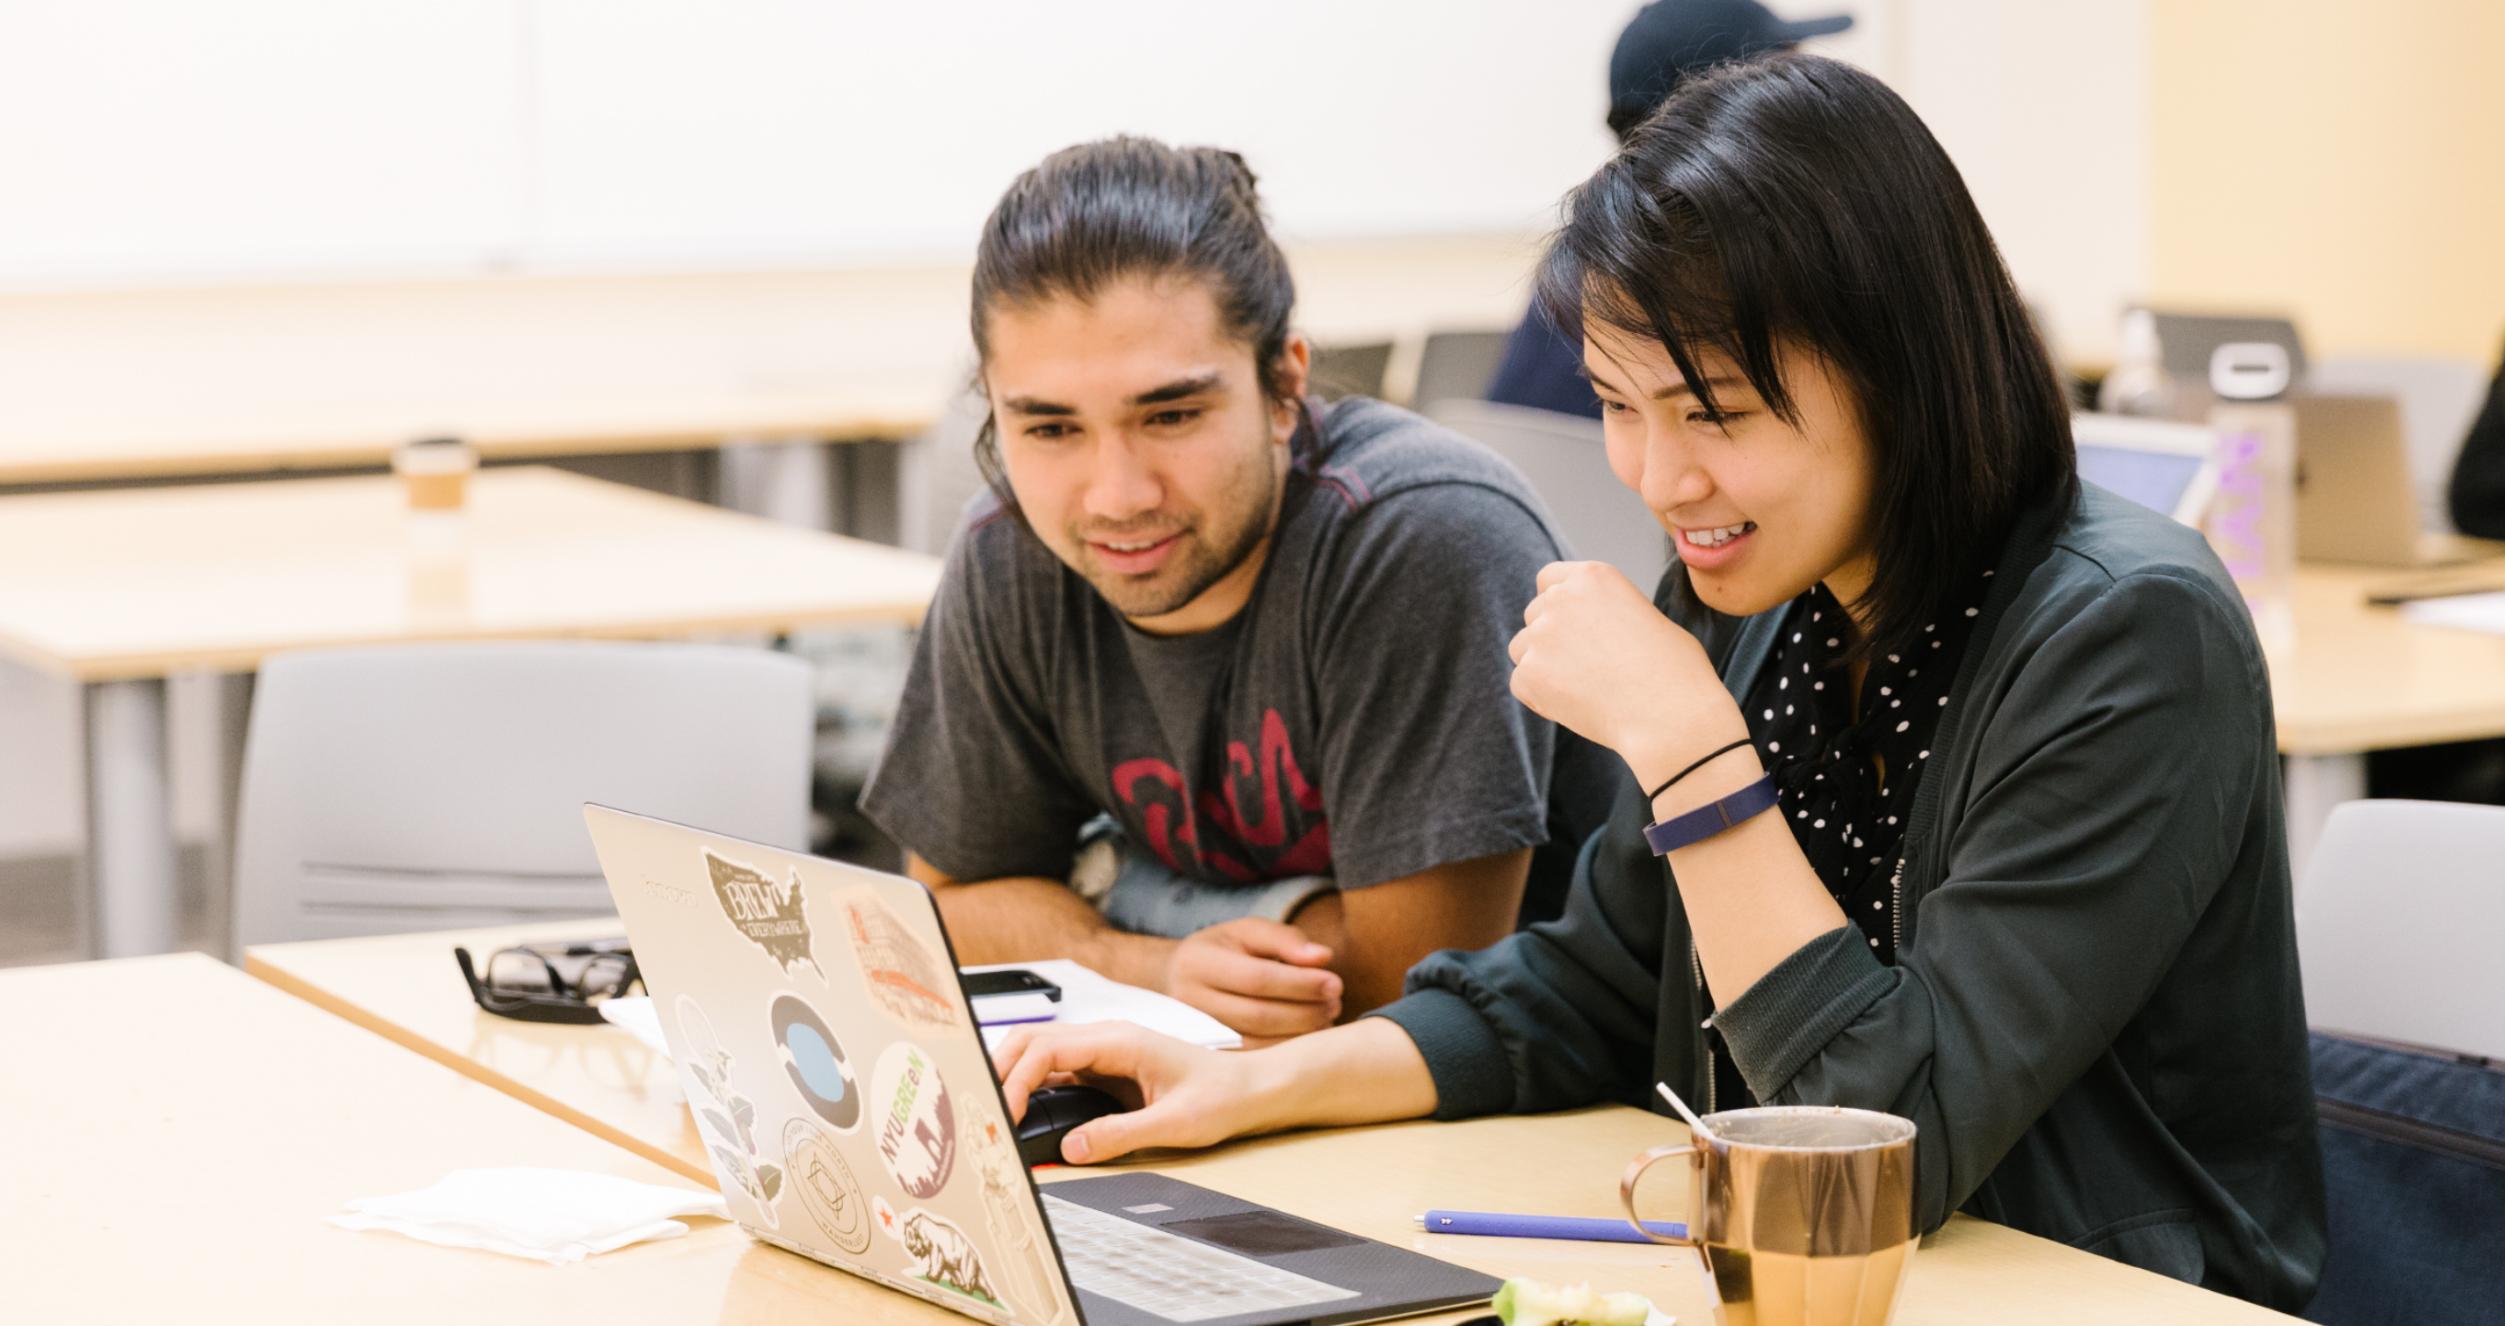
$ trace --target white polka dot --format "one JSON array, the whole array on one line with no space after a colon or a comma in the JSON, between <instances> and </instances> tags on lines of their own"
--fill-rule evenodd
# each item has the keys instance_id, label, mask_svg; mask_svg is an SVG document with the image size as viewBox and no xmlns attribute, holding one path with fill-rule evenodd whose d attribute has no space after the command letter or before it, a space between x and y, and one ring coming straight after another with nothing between
<instances>
[{"instance_id":1,"label":"white polka dot","mask_svg":"<svg viewBox=\"0 0 2505 1326\"><path fill-rule=\"evenodd\" d=\"M1878 946L1878 941L1876 937L1871 937L1868 941L1869 945L1874 948Z\"/></svg>"},{"instance_id":2,"label":"white polka dot","mask_svg":"<svg viewBox=\"0 0 2505 1326\"><path fill-rule=\"evenodd\" d=\"M1813 821L1812 829L1824 829L1826 821L1822 818Z\"/></svg>"},{"instance_id":3,"label":"white polka dot","mask_svg":"<svg viewBox=\"0 0 2505 1326\"><path fill-rule=\"evenodd\" d=\"M1944 707L1948 701L1948 697L1944 696L1938 698L1936 702L1938 706Z\"/></svg>"},{"instance_id":4,"label":"white polka dot","mask_svg":"<svg viewBox=\"0 0 2505 1326\"><path fill-rule=\"evenodd\" d=\"M1780 748L1779 742L1770 742L1768 744L1768 748L1770 752L1779 752Z\"/></svg>"},{"instance_id":5,"label":"white polka dot","mask_svg":"<svg viewBox=\"0 0 2505 1326\"><path fill-rule=\"evenodd\" d=\"M1884 905L1883 901L1874 900L1872 905L1874 910L1883 910Z\"/></svg>"},{"instance_id":6,"label":"white polka dot","mask_svg":"<svg viewBox=\"0 0 2505 1326\"><path fill-rule=\"evenodd\" d=\"M1897 663L1901 661L1900 657L1895 654L1889 654L1887 660L1891 663Z\"/></svg>"},{"instance_id":7,"label":"white polka dot","mask_svg":"<svg viewBox=\"0 0 2505 1326\"><path fill-rule=\"evenodd\" d=\"M1995 571L1986 569L1983 573L1984 578L1989 578L1995 574Z\"/></svg>"},{"instance_id":8,"label":"white polka dot","mask_svg":"<svg viewBox=\"0 0 2505 1326\"><path fill-rule=\"evenodd\" d=\"M1797 812L1796 813L1796 819L1807 819L1807 810L1802 810Z\"/></svg>"},{"instance_id":9,"label":"white polka dot","mask_svg":"<svg viewBox=\"0 0 2505 1326\"><path fill-rule=\"evenodd\" d=\"M1931 752L1926 750L1919 752L1918 759L1927 760Z\"/></svg>"},{"instance_id":10,"label":"white polka dot","mask_svg":"<svg viewBox=\"0 0 2505 1326\"><path fill-rule=\"evenodd\" d=\"M1931 632L1935 630L1935 624L1926 624L1923 630L1927 633Z\"/></svg>"},{"instance_id":11,"label":"white polka dot","mask_svg":"<svg viewBox=\"0 0 2505 1326\"><path fill-rule=\"evenodd\" d=\"M1814 723L1809 726L1809 734L1813 736L1817 735L1817 727Z\"/></svg>"},{"instance_id":12,"label":"white polka dot","mask_svg":"<svg viewBox=\"0 0 2505 1326\"><path fill-rule=\"evenodd\" d=\"M1906 721L1900 721L1896 726L1895 731L1901 733L1907 731L1910 725L1909 719ZM1927 751L1924 756L1927 758Z\"/></svg>"},{"instance_id":13,"label":"white polka dot","mask_svg":"<svg viewBox=\"0 0 2505 1326\"><path fill-rule=\"evenodd\" d=\"M1879 689L1879 694L1884 697L1892 694L1892 688L1884 686Z\"/></svg>"},{"instance_id":14,"label":"white polka dot","mask_svg":"<svg viewBox=\"0 0 2505 1326\"><path fill-rule=\"evenodd\" d=\"M1793 715L1795 712L1795 707L1787 704L1785 708L1785 712L1787 716Z\"/></svg>"},{"instance_id":15,"label":"white polka dot","mask_svg":"<svg viewBox=\"0 0 2505 1326\"><path fill-rule=\"evenodd\" d=\"M1801 642L1802 634L1796 631L1791 640L1795 643Z\"/></svg>"},{"instance_id":16,"label":"white polka dot","mask_svg":"<svg viewBox=\"0 0 2505 1326\"><path fill-rule=\"evenodd\" d=\"M1813 682L1813 690L1818 691L1823 691L1824 684L1823 681Z\"/></svg>"},{"instance_id":17,"label":"white polka dot","mask_svg":"<svg viewBox=\"0 0 2505 1326\"><path fill-rule=\"evenodd\" d=\"M1897 816L1889 816L1886 822L1891 825L1895 825L1899 822Z\"/></svg>"},{"instance_id":18,"label":"white polka dot","mask_svg":"<svg viewBox=\"0 0 2505 1326\"><path fill-rule=\"evenodd\" d=\"M1979 609L1971 607L1965 610L1965 616L1969 618L1973 618L1979 615Z\"/></svg>"},{"instance_id":19,"label":"white polka dot","mask_svg":"<svg viewBox=\"0 0 2505 1326\"><path fill-rule=\"evenodd\" d=\"M1918 677L1919 674L1918 669L1913 669L1908 671L1908 678Z\"/></svg>"},{"instance_id":20,"label":"white polka dot","mask_svg":"<svg viewBox=\"0 0 2505 1326\"><path fill-rule=\"evenodd\" d=\"M1935 639L1932 643L1931 648L1938 649L1942 647L1944 642Z\"/></svg>"},{"instance_id":21,"label":"white polka dot","mask_svg":"<svg viewBox=\"0 0 2505 1326\"><path fill-rule=\"evenodd\" d=\"M1771 708L1766 708L1763 712L1763 719L1770 721L1773 716L1773 712Z\"/></svg>"},{"instance_id":22,"label":"white polka dot","mask_svg":"<svg viewBox=\"0 0 2505 1326\"><path fill-rule=\"evenodd\" d=\"M1788 677L1778 679L1778 689L1788 689Z\"/></svg>"},{"instance_id":23,"label":"white polka dot","mask_svg":"<svg viewBox=\"0 0 2505 1326\"><path fill-rule=\"evenodd\" d=\"M1831 637L1826 640L1827 647L1832 648L1840 647L1840 639Z\"/></svg>"},{"instance_id":24,"label":"white polka dot","mask_svg":"<svg viewBox=\"0 0 2505 1326\"><path fill-rule=\"evenodd\" d=\"M1822 612L1813 612L1813 623L1822 619Z\"/></svg>"},{"instance_id":25,"label":"white polka dot","mask_svg":"<svg viewBox=\"0 0 2505 1326\"><path fill-rule=\"evenodd\" d=\"M1858 838L1852 839L1852 845L1857 848L1863 847L1865 845L1862 839Z\"/></svg>"},{"instance_id":26,"label":"white polka dot","mask_svg":"<svg viewBox=\"0 0 2505 1326\"><path fill-rule=\"evenodd\" d=\"M1802 663L1802 670L1805 675L1811 672L1811 666L1807 663Z\"/></svg>"}]
</instances>

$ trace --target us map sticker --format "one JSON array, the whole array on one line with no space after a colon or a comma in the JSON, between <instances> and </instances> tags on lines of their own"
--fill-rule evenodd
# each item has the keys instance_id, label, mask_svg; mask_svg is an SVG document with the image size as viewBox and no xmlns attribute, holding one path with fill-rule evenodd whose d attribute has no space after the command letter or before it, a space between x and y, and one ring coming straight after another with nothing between
<instances>
[{"instance_id":1,"label":"us map sticker","mask_svg":"<svg viewBox=\"0 0 2505 1326\"><path fill-rule=\"evenodd\" d=\"M822 1233L842 1250L857 1256L867 1251L871 1241L871 1212L861 1185L824 1129L804 1118L794 1117L786 1122L783 1133L785 1168L804 1208Z\"/></svg>"},{"instance_id":2,"label":"us map sticker","mask_svg":"<svg viewBox=\"0 0 2505 1326\"><path fill-rule=\"evenodd\" d=\"M707 1017L691 998L681 995L675 1006L687 1054L688 1102L705 1145L731 1181L757 1205L768 1228L780 1227L773 1203L783 1184L783 1169L763 1161L754 1137L755 1106L729 1082L733 1058L722 1046Z\"/></svg>"},{"instance_id":3,"label":"us map sticker","mask_svg":"<svg viewBox=\"0 0 2505 1326\"><path fill-rule=\"evenodd\" d=\"M861 1097L852 1069L839 1041L824 1021L804 1001L789 993L778 995L771 1006L772 1035L780 1058L795 1089L816 1115L839 1132L849 1133L858 1126L861 1116Z\"/></svg>"},{"instance_id":4,"label":"us map sticker","mask_svg":"<svg viewBox=\"0 0 2505 1326\"><path fill-rule=\"evenodd\" d=\"M724 858L707 849L703 855L716 897L732 924L788 973L802 963L819 967L811 951L801 879L795 869L787 887L777 886L769 877L752 867Z\"/></svg>"},{"instance_id":5,"label":"us map sticker","mask_svg":"<svg viewBox=\"0 0 2505 1326\"><path fill-rule=\"evenodd\" d=\"M847 924L869 991L881 1006L898 1019L930 1026L961 1025L950 993L956 985L946 967L914 939L877 898L863 895L846 902Z\"/></svg>"},{"instance_id":6,"label":"us map sticker","mask_svg":"<svg viewBox=\"0 0 2505 1326\"><path fill-rule=\"evenodd\" d=\"M919 1047L899 1040L883 1051L873 1076L871 1097L878 1151L891 1178L911 1197L929 1200L945 1186L954 1168L958 1139L953 1104L935 1065Z\"/></svg>"},{"instance_id":7,"label":"us map sticker","mask_svg":"<svg viewBox=\"0 0 2505 1326\"><path fill-rule=\"evenodd\" d=\"M883 1196L873 1201L874 1218L881 1232L901 1244L911 1262L914 1275L929 1283L1005 1311L1006 1307L992 1288L978 1251L963 1232L949 1220L918 1207L900 1216Z\"/></svg>"}]
</instances>

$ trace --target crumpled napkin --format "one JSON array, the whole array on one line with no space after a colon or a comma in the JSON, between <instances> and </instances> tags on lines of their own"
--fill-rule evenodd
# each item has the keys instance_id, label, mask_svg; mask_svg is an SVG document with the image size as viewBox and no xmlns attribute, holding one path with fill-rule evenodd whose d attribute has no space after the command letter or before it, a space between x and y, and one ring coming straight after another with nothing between
<instances>
[{"instance_id":1,"label":"crumpled napkin","mask_svg":"<svg viewBox=\"0 0 2505 1326\"><path fill-rule=\"evenodd\" d=\"M677 1237L689 1231L675 1216L729 1218L721 1194L648 1184L599 1173L541 1168L456 1170L428 1188L391 1196L353 1199L330 1223L352 1230L386 1230L443 1246L482 1249L559 1265L643 1241Z\"/></svg>"}]
</instances>

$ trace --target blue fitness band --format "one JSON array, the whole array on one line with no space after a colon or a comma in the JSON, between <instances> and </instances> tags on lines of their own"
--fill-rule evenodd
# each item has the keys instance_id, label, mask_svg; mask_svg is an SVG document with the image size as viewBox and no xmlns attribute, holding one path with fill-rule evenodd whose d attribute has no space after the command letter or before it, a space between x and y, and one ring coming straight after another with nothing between
<instances>
[{"instance_id":1,"label":"blue fitness band","mask_svg":"<svg viewBox=\"0 0 2505 1326\"><path fill-rule=\"evenodd\" d=\"M1645 826L1644 836L1655 855L1664 855L1707 839L1775 806L1779 796L1770 773L1725 798L1665 821L1659 821Z\"/></svg>"}]
</instances>

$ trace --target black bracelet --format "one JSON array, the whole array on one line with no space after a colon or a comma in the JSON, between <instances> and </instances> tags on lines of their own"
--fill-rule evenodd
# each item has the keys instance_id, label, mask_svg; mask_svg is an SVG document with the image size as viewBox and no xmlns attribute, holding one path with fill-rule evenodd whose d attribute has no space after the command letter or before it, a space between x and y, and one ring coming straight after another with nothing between
<instances>
[{"instance_id":1,"label":"black bracelet","mask_svg":"<svg viewBox=\"0 0 2505 1326\"><path fill-rule=\"evenodd\" d=\"M1699 759L1653 789L1647 795L1647 805L1684 778L1723 755L1752 744L1751 738L1742 738L1722 747Z\"/></svg>"}]
</instances>

